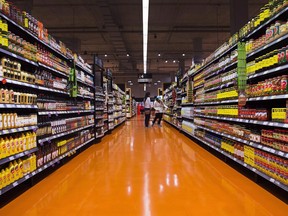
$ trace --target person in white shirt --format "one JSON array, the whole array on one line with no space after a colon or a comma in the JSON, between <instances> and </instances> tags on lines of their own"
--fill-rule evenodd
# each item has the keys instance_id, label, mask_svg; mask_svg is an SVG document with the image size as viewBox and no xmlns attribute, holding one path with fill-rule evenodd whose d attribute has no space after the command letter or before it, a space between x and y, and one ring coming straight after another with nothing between
<instances>
[{"instance_id":1,"label":"person in white shirt","mask_svg":"<svg viewBox=\"0 0 288 216\"><path fill-rule=\"evenodd\" d=\"M158 126L161 127L161 122L165 106L166 108L167 106L162 102L164 101L162 101L160 96L157 96L154 102L154 105L153 106L155 110L155 117L153 121L152 126L154 125L158 118Z\"/></svg>"},{"instance_id":2,"label":"person in white shirt","mask_svg":"<svg viewBox=\"0 0 288 216\"><path fill-rule=\"evenodd\" d=\"M149 128L147 127L149 127L150 115L151 110L152 106L151 108L150 92L146 92L144 100L144 105L145 121L145 127Z\"/></svg>"}]
</instances>

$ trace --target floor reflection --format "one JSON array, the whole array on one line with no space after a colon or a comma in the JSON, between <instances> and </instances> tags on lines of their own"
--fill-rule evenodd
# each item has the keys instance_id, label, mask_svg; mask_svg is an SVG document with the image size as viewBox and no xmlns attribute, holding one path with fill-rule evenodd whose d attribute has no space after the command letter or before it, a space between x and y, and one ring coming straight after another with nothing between
<instances>
[{"instance_id":1,"label":"floor reflection","mask_svg":"<svg viewBox=\"0 0 288 216\"><path fill-rule=\"evenodd\" d=\"M143 117L129 120L124 125L119 127L109 135L104 137L101 143L92 146L15 200L0 210L0 216L25 215L29 216L64 215L130 215L136 216L189 215L267 215L285 215L288 209L286 205L215 157L175 129L165 124L161 127L156 126L149 128L144 128Z\"/></svg>"}]
</instances>

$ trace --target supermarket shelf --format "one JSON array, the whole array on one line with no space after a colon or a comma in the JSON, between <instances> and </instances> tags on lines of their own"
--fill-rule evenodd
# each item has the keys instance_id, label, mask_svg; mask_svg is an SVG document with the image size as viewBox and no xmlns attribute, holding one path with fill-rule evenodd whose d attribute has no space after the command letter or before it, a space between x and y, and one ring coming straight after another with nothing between
<instances>
[{"instance_id":1,"label":"supermarket shelf","mask_svg":"<svg viewBox=\"0 0 288 216\"><path fill-rule=\"evenodd\" d=\"M96 136L97 139L103 137L105 134L105 132L102 132L104 133Z\"/></svg>"},{"instance_id":2,"label":"supermarket shelf","mask_svg":"<svg viewBox=\"0 0 288 216\"><path fill-rule=\"evenodd\" d=\"M96 111L104 111L105 108L102 108L98 107L100 108L95 108Z\"/></svg>"},{"instance_id":3,"label":"supermarket shelf","mask_svg":"<svg viewBox=\"0 0 288 216\"><path fill-rule=\"evenodd\" d=\"M9 84L20 85L18 86L23 86L35 89L36 89L40 88L36 85L24 82L19 81L6 78L2 77L0 77L0 82L3 82L1 83L5 82Z\"/></svg>"},{"instance_id":4,"label":"supermarket shelf","mask_svg":"<svg viewBox=\"0 0 288 216\"><path fill-rule=\"evenodd\" d=\"M105 95L100 93L95 93L96 96L100 96L105 97Z\"/></svg>"},{"instance_id":5,"label":"supermarket shelf","mask_svg":"<svg viewBox=\"0 0 288 216\"><path fill-rule=\"evenodd\" d=\"M99 125L95 125L96 128L103 127L104 125L105 124L101 124Z\"/></svg>"},{"instance_id":6,"label":"supermarket shelf","mask_svg":"<svg viewBox=\"0 0 288 216\"><path fill-rule=\"evenodd\" d=\"M248 98L247 102L248 101L256 101L271 100L282 99L286 99L288 98L288 94L283 94L285 95L278 95L266 96L260 97Z\"/></svg>"},{"instance_id":7,"label":"supermarket shelf","mask_svg":"<svg viewBox=\"0 0 288 216\"><path fill-rule=\"evenodd\" d=\"M38 109L38 106L36 105L30 105L14 104L0 104L0 108L13 108L28 109Z\"/></svg>"},{"instance_id":8,"label":"supermarket shelf","mask_svg":"<svg viewBox=\"0 0 288 216\"><path fill-rule=\"evenodd\" d=\"M205 65L200 68L195 72L192 74L191 75L191 76L195 76L197 74L202 71L210 65L218 60L222 57L229 53L230 52L237 47L237 43L236 43L233 45L225 51L218 56L214 58L209 62L205 64Z\"/></svg>"},{"instance_id":9,"label":"supermarket shelf","mask_svg":"<svg viewBox=\"0 0 288 216\"><path fill-rule=\"evenodd\" d=\"M194 117L184 116L182 116L183 119L194 120Z\"/></svg>"},{"instance_id":10,"label":"supermarket shelf","mask_svg":"<svg viewBox=\"0 0 288 216\"><path fill-rule=\"evenodd\" d=\"M168 123L177 129L181 130L179 129L181 128L171 122L164 119L164 121Z\"/></svg>"},{"instance_id":11,"label":"supermarket shelf","mask_svg":"<svg viewBox=\"0 0 288 216\"><path fill-rule=\"evenodd\" d=\"M164 115L173 116L173 114L168 113L164 113Z\"/></svg>"},{"instance_id":12,"label":"supermarket shelf","mask_svg":"<svg viewBox=\"0 0 288 216\"><path fill-rule=\"evenodd\" d=\"M114 112L114 110L110 110L106 112L109 114L113 114Z\"/></svg>"},{"instance_id":13,"label":"supermarket shelf","mask_svg":"<svg viewBox=\"0 0 288 216\"><path fill-rule=\"evenodd\" d=\"M278 17L287 12L288 8L287 7L272 17L264 23L263 24L259 26L251 32L246 36L243 38L247 40L248 39L257 32L263 28L264 28L270 24L272 22L276 20L277 20Z\"/></svg>"},{"instance_id":14,"label":"supermarket shelf","mask_svg":"<svg viewBox=\"0 0 288 216\"><path fill-rule=\"evenodd\" d=\"M178 96L179 95L183 92L181 91L178 91L176 92Z\"/></svg>"},{"instance_id":15,"label":"supermarket shelf","mask_svg":"<svg viewBox=\"0 0 288 216\"><path fill-rule=\"evenodd\" d=\"M114 128L120 125L124 122L125 122L126 119L124 119L118 123L114 126Z\"/></svg>"},{"instance_id":16,"label":"supermarket shelf","mask_svg":"<svg viewBox=\"0 0 288 216\"><path fill-rule=\"evenodd\" d=\"M274 73L279 71L288 69L288 64L284 64L286 65L279 66L265 71L258 73L253 74L248 76L248 80L251 79L258 77L264 76L268 74Z\"/></svg>"},{"instance_id":17,"label":"supermarket shelf","mask_svg":"<svg viewBox=\"0 0 288 216\"><path fill-rule=\"evenodd\" d=\"M183 96L187 95L187 92L183 92L182 91L181 96Z\"/></svg>"},{"instance_id":18,"label":"supermarket shelf","mask_svg":"<svg viewBox=\"0 0 288 216\"><path fill-rule=\"evenodd\" d=\"M114 105L114 102L109 102L106 104L110 105Z\"/></svg>"},{"instance_id":19,"label":"supermarket shelf","mask_svg":"<svg viewBox=\"0 0 288 216\"><path fill-rule=\"evenodd\" d=\"M259 48L256 50L248 54L247 55L247 59L259 53L259 52L264 51L264 50L273 46L276 44L285 40L288 38L288 34L285 34L285 35L271 42L260 48Z\"/></svg>"},{"instance_id":20,"label":"supermarket shelf","mask_svg":"<svg viewBox=\"0 0 288 216\"><path fill-rule=\"evenodd\" d=\"M103 121L106 122L104 121L108 121L108 119L104 119Z\"/></svg>"},{"instance_id":21,"label":"supermarket shelf","mask_svg":"<svg viewBox=\"0 0 288 216\"><path fill-rule=\"evenodd\" d=\"M193 90L196 90L205 86L203 85L205 84L202 84L196 87L195 86Z\"/></svg>"},{"instance_id":22,"label":"supermarket shelf","mask_svg":"<svg viewBox=\"0 0 288 216\"><path fill-rule=\"evenodd\" d=\"M15 154L6 158L0 159L0 165L1 165L14 160L22 157L33 153L39 150L38 149L36 146L35 148L33 148L23 152Z\"/></svg>"},{"instance_id":23,"label":"supermarket shelf","mask_svg":"<svg viewBox=\"0 0 288 216\"><path fill-rule=\"evenodd\" d=\"M246 123L261 125L268 126L284 128L288 128L288 123L275 122L269 121L263 121L255 120L245 119L231 118L225 117L211 116L199 115L195 114L194 116L206 118L222 120L237 122Z\"/></svg>"},{"instance_id":24,"label":"supermarket shelf","mask_svg":"<svg viewBox=\"0 0 288 216\"><path fill-rule=\"evenodd\" d=\"M223 104L234 103L238 103L238 99L235 99L233 100L218 101L214 102L207 102L197 103L193 104L196 106L209 105Z\"/></svg>"},{"instance_id":25,"label":"supermarket shelf","mask_svg":"<svg viewBox=\"0 0 288 216\"><path fill-rule=\"evenodd\" d=\"M7 50L0 48L0 52L4 54L14 58L21 61L28 63L34 66L38 67L38 64L35 62L27 59L19 55L13 53ZM1 17L1 12L0 15Z\"/></svg>"},{"instance_id":26,"label":"supermarket shelf","mask_svg":"<svg viewBox=\"0 0 288 216\"><path fill-rule=\"evenodd\" d=\"M193 102L191 103L182 103L181 106L190 106L194 104Z\"/></svg>"},{"instance_id":27,"label":"supermarket shelf","mask_svg":"<svg viewBox=\"0 0 288 216\"><path fill-rule=\"evenodd\" d=\"M101 116L99 117L95 117L96 120L103 119L105 117Z\"/></svg>"},{"instance_id":28,"label":"supermarket shelf","mask_svg":"<svg viewBox=\"0 0 288 216\"><path fill-rule=\"evenodd\" d=\"M82 113L92 113L95 111L93 110L72 110L70 111L42 111L38 112L38 115L51 115L56 114L54 115L63 114L68 114L79 113L77 114Z\"/></svg>"},{"instance_id":29,"label":"supermarket shelf","mask_svg":"<svg viewBox=\"0 0 288 216\"><path fill-rule=\"evenodd\" d=\"M39 145L40 144L54 139L70 134L86 129L94 126L94 124L90 124L92 125L89 125L82 127L72 130L70 130L66 132L61 133L51 136L41 139L38 140Z\"/></svg>"},{"instance_id":30,"label":"supermarket shelf","mask_svg":"<svg viewBox=\"0 0 288 216\"><path fill-rule=\"evenodd\" d=\"M16 128L12 129L0 130L0 135L3 135L15 133L26 131L32 130L36 130L39 128L36 126L26 126L28 127Z\"/></svg>"},{"instance_id":31,"label":"supermarket shelf","mask_svg":"<svg viewBox=\"0 0 288 216\"><path fill-rule=\"evenodd\" d=\"M89 143L94 140L94 137L89 140L73 149L66 153L51 161L31 173L30 173L26 175L22 178L9 185L4 188L3 187L0 191L0 195L1 195L7 192L25 181L31 178L37 174L52 166L53 165L66 157L73 151L77 150L81 148Z\"/></svg>"},{"instance_id":32,"label":"supermarket shelf","mask_svg":"<svg viewBox=\"0 0 288 216\"><path fill-rule=\"evenodd\" d=\"M39 62L38 65L43 68L47 69L61 75L68 78L68 76L70 75L66 74L65 73L51 67Z\"/></svg>"},{"instance_id":33,"label":"supermarket shelf","mask_svg":"<svg viewBox=\"0 0 288 216\"><path fill-rule=\"evenodd\" d=\"M183 79L179 82L182 84L188 81L188 76L187 74L184 78L185 79Z\"/></svg>"},{"instance_id":34,"label":"supermarket shelf","mask_svg":"<svg viewBox=\"0 0 288 216\"><path fill-rule=\"evenodd\" d=\"M77 78L77 82L78 82L84 85L88 86L92 88L95 88L93 85L86 83L83 81Z\"/></svg>"},{"instance_id":35,"label":"supermarket shelf","mask_svg":"<svg viewBox=\"0 0 288 216\"><path fill-rule=\"evenodd\" d=\"M182 98L176 98L176 101L182 101Z\"/></svg>"},{"instance_id":36,"label":"supermarket shelf","mask_svg":"<svg viewBox=\"0 0 288 216\"><path fill-rule=\"evenodd\" d=\"M77 95L77 97L87 99L94 99L94 97L93 96L81 95Z\"/></svg>"},{"instance_id":37,"label":"supermarket shelf","mask_svg":"<svg viewBox=\"0 0 288 216\"><path fill-rule=\"evenodd\" d=\"M68 95L68 93L63 91L58 90L45 87L39 86L38 87L39 91L40 90L52 92L57 93Z\"/></svg>"},{"instance_id":38,"label":"supermarket shelf","mask_svg":"<svg viewBox=\"0 0 288 216\"><path fill-rule=\"evenodd\" d=\"M104 134L108 132L108 130L104 130Z\"/></svg>"},{"instance_id":39,"label":"supermarket shelf","mask_svg":"<svg viewBox=\"0 0 288 216\"><path fill-rule=\"evenodd\" d=\"M201 126L199 126L197 125L198 128L211 132L215 134L221 135L222 136L239 142L253 147L259 149L263 150L276 155L279 156L283 157L288 159L288 153L283 152L260 144L261 143L256 143L239 138L236 137L225 133L218 132L214 130Z\"/></svg>"},{"instance_id":40,"label":"supermarket shelf","mask_svg":"<svg viewBox=\"0 0 288 216\"><path fill-rule=\"evenodd\" d=\"M114 116L114 119L117 119L124 116L120 115L118 116Z\"/></svg>"},{"instance_id":41,"label":"supermarket shelf","mask_svg":"<svg viewBox=\"0 0 288 216\"><path fill-rule=\"evenodd\" d=\"M243 166L260 176L264 178L274 184L286 191L288 192L288 186L286 186L286 185L263 173L240 160L234 157L222 150L201 139L191 133L186 131L182 129L182 131L189 135L190 136L194 138L217 151L218 152L224 155L232 160L233 160Z\"/></svg>"},{"instance_id":42,"label":"supermarket shelf","mask_svg":"<svg viewBox=\"0 0 288 216\"><path fill-rule=\"evenodd\" d=\"M95 101L100 102L105 102L105 99L102 99L96 98ZM96 96L98 96L97 94Z\"/></svg>"},{"instance_id":43,"label":"supermarket shelf","mask_svg":"<svg viewBox=\"0 0 288 216\"><path fill-rule=\"evenodd\" d=\"M26 34L30 35L33 38L40 43L44 45L51 50L61 56L65 59L68 60L68 58L59 51L49 45L45 42L41 40L36 36L28 31L28 30L23 27L19 25L15 22L3 14L1 12L0 15L2 17L10 23L12 24L21 30Z\"/></svg>"},{"instance_id":44,"label":"supermarket shelf","mask_svg":"<svg viewBox=\"0 0 288 216\"><path fill-rule=\"evenodd\" d=\"M94 76L92 72L91 72L87 69L86 69L77 63L74 65L77 67L88 74L92 76Z\"/></svg>"},{"instance_id":45,"label":"supermarket shelf","mask_svg":"<svg viewBox=\"0 0 288 216\"><path fill-rule=\"evenodd\" d=\"M224 84L214 87L204 90L204 92L209 92L222 89L225 88L227 88L231 86L231 85L236 83L236 81L232 81L230 82L229 82L225 84Z\"/></svg>"},{"instance_id":46,"label":"supermarket shelf","mask_svg":"<svg viewBox=\"0 0 288 216\"><path fill-rule=\"evenodd\" d=\"M207 80L212 77L218 75L222 73L227 72L227 70L235 66L237 66L238 61L237 60L225 66L210 74L209 74L205 77L203 78L206 80Z\"/></svg>"}]
</instances>

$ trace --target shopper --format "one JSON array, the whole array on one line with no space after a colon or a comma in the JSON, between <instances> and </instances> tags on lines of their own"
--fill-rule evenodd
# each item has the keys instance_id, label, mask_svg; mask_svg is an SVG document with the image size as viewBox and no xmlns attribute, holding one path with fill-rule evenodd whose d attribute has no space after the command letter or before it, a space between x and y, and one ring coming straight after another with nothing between
<instances>
[{"instance_id":1,"label":"shopper","mask_svg":"<svg viewBox=\"0 0 288 216\"><path fill-rule=\"evenodd\" d=\"M150 92L146 92L144 100L144 105L145 121L145 127L149 128L147 127L149 127L149 124L151 111L152 106L151 108Z\"/></svg>"},{"instance_id":2,"label":"shopper","mask_svg":"<svg viewBox=\"0 0 288 216\"><path fill-rule=\"evenodd\" d=\"M158 118L158 126L161 127L161 122L165 106L166 108L167 106L162 102L164 101L162 101L160 96L157 96L156 98L153 106L155 110L155 117L153 121L152 126L154 125Z\"/></svg>"}]
</instances>

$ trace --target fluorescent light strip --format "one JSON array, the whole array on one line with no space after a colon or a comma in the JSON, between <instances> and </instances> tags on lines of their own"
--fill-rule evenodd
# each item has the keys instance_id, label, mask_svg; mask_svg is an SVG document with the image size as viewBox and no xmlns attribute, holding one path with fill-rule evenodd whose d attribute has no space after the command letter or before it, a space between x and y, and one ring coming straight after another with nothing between
<instances>
[{"instance_id":1,"label":"fluorescent light strip","mask_svg":"<svg viewBox=\"0 0 288 216\"><path fill-rule=\"evenodd\" d=\"M147 56L148 38L148 26L149 8L149 0L142 0L142 5L143 23L143 71L145 75L147 72Z\"/></svg>"}]
</instances>

